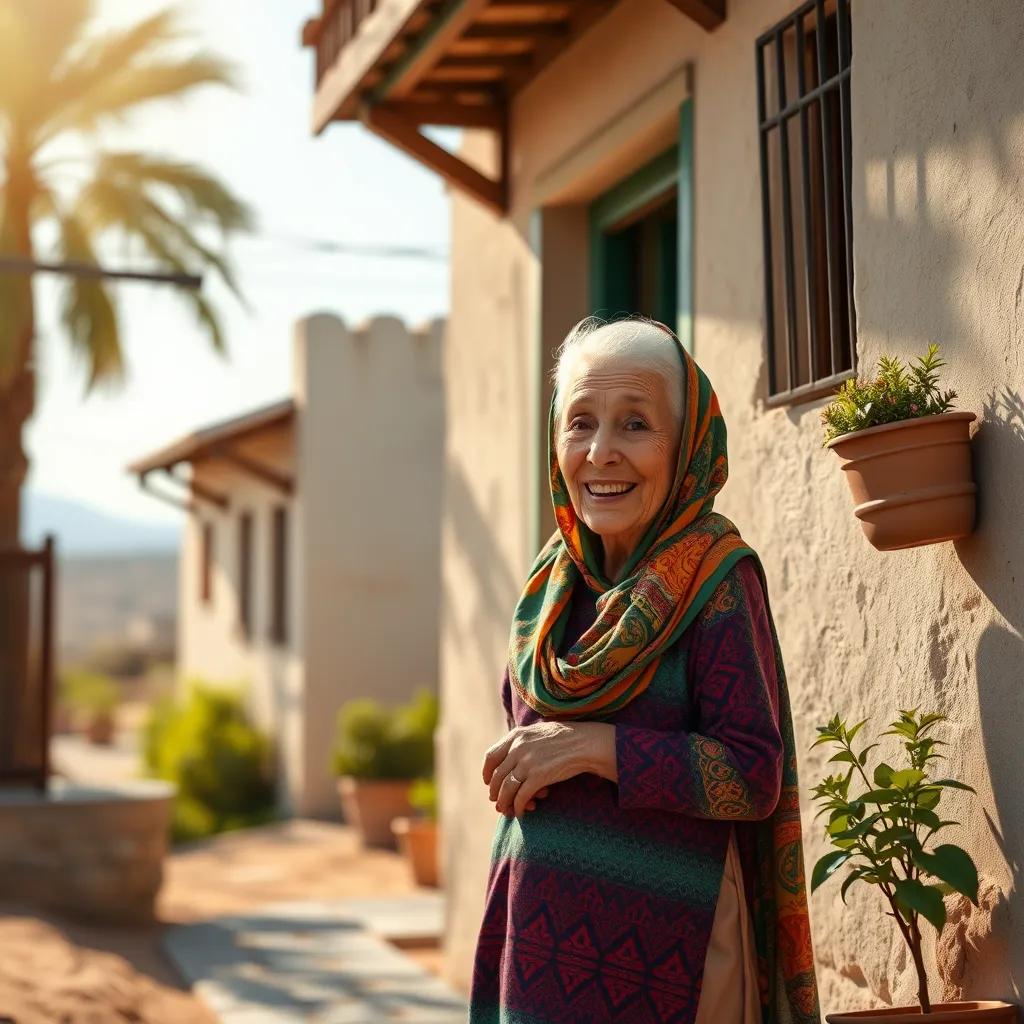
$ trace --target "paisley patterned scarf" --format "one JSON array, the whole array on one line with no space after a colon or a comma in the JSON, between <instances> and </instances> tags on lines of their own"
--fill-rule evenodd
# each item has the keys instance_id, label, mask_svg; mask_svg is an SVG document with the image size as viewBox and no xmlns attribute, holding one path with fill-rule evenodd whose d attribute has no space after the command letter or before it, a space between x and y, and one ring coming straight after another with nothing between
<instances>
[{"instance_id":1,"label":"paisley patterned scarf","mask_svg":"<svg viewBox=\"0 0 1024 1024\"><path fill-rule=\"evenodd\" d=\"M674 341L683 363L684 420L674 481L665 502L616 582L604 578L600 539L576 516L555 455L556 412L553 398L549 416L550 483L557 528L534 562L514 615L508 660L511 681L522 700L544 716L557 719L602 718L618 710L649 687L663 653L691 623L737 560L752 556L765 583L760 562L729 520L712 511L714 499L727 480L726 427L711 383L668 328L657 323ZM768 819L756 822L757 874L753 906L764 1024L817 1024L820 1020L806 898L794 733L781 653L769 608L779 690L779 722L784 749L781 794L775 811ZM597 620L561 658L557 654L569 612L573 588L581 577L597 595Z\"/></svg>"}]
</instances>

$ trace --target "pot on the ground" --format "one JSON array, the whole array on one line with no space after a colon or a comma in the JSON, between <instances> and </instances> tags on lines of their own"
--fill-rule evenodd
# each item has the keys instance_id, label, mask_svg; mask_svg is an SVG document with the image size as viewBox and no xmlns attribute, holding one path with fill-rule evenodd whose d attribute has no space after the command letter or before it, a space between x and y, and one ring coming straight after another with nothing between
<instances>
[{"instance_id":1,"label":"pot on the ground","mask_svg":"<svg viewBox=\"0 0 1024 1024\"><path fill-rule=\"evenodd\" d=\"M885 424L842 435L827 443L840 460L855 503L854 512L871 544L881 550L892 550L952 540L969 535L974 529L976 488L971 467L969 426L977 418L972 412L951 412Z\"/></svg>"},{"instance_id":2,"label":"pot on the ground","mask_svg":"<svg viewBox=\"0 0 1024 1024\"><path fill-rule=\"evenodd\" d=\"M439 834L437 822L431 819L399 817L392 820L391 829L398 842L399 848L406 857L410 865L415 883L420 886L439 887L439 866L438 862Z\"/></svg>"},{"instance_id":3,"label":"pot on the ground","mask_svg":"<svg viewBox=\"0 0 1024 1024\"><path fill-rule=\"evenodd\" d=\"M393 818L410 815L413 810L408 800L413 780L401 779L371 779L342 776L338 780L338 790L345 821L357 828L364 845L394 848L395 840L390 826Z\"/></svg>"},{"instance_id":4,"label":"pot on the ground","mask_svg":"<svg viewBox=\"0 0 1024 1024\"><path fill-rule=\"evenodd\" d=\"M932 1014L923 1016L919 1006L905 1007L893 1007L880 1009L831 1013L826 1015L827 1024L1017 1024L1017 1005L1001 1001L967 1001L963 1002L932 1004Z\"/></svg>"},{"instance_id":5,"label":"pot on the ground","mask_svg":"<svg viewBox=\"0 0 1024 1024\"><path fill-rule=\"evenodd\" d=\"M85 732L87 740L93 745L110 745L113 741L115 726L115 722L113 714L109 712L93 712L86 721Z\"/></svg>"}]
</instances>

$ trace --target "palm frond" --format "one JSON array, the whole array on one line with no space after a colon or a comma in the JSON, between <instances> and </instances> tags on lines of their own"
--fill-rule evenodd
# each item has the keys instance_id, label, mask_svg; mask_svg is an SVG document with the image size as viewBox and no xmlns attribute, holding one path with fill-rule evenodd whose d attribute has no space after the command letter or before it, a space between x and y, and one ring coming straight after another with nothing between
<instances>
[{"instance_id":1,"label":"palm frond","mask_svg":"<svg viewBox=\"0 0 1024 1024\"><path fill-rule=\"evenodd\" d=\"M62 0L58 3L45 3L38 0L0 0L0 90L0 110L26 127L38 124L47 109L47 98L62 65L94 13L95 0Z\"/></svg>"},{"instance_id":2,"label":"palm frond","mask_svg":"<svg viewBox=\"0 0 1024 1024\"><path fill-rule=\"evenodd\" d=\"M129 237L138 237L158 260L171 250L182 265L199 262L214 269L237 298L246 305L233 271L227 260L200 240L183 219L172 214L147 187L148 181L127 175L108 174L99 175L82 190L79 197L80 217L97 231L117 229ZM196 173L209 188L223 191L226 202L237 203L217 182ZM248 218L248 211L241 206L241 212L232 216L232 222L238 218ZM159 240L161 249L154 248L154 239ZM230 212L225 206L220 213ZM206 209L196 205L195 210Z\"/></svg>"},{"instance_id":3,"label":"palm frond","mask_svg":"<svg viewBox=\"0 0 1024 1024\"><path fill-rule=\"evenodd\" d=\"M236 74L231 63L213 55L198 54L189 58L136 61L123 65L121 69L96 80L90 88L69 99L64 105L54 111L42 134L44 141L65 130L92 132L105 120L124 121L133 108L150 101L178 97L196 87L211 84L235 86Z\"/></svg>"},{"instance_id":4,"label":"palm frond","mask_svg":"<svg viewBox=\"0 0 1024 1024\"><path fill-rule=\"evenodd\" d=\"M226 263L196 240L190 232L148 195L127 185L97 180L85 188L79 198L79 216L91 231L96 232L117 229L140 242L147 253L164 269L178 273L193 273L196 258L210 263L221 273L229 287L237 291L237 286ZM198 291L184 290L181 298L193 305L200 322L206 327L213 347L220 352L225 352L224 338L211 306Z\"/></svg>"},{"instance_id":5,"label":"palm frond","mask_svg":"<svg viewBox=\"0 0 1024 1024\"><path fill-rule=\"evenodd\" d=\"M249 206L235 197L221 182L192 164L137 152L124 151L103 153L98 162L96 177L105 180L126 180L143 187L154 185L165 186L175 192L184 202L187 214L194 218L211 217L222 231L249 231L255 226L255 215Z\"/></svg>"},{"instance_id":6,"label":"palm frond","mask_svg":"<svg viewBox=\"0 0 1024 1024\"><path fill-rule=\"evenodd\" d=\"M62 293L61 318L77 356L85 363L87 370L86 393L101 381L122 381L125 371L117 311L110 291L102 280L72 275L67 280ZM99 265L88 229L71 213L58 216L62 259Z\"/></svg>"}]
</instances>

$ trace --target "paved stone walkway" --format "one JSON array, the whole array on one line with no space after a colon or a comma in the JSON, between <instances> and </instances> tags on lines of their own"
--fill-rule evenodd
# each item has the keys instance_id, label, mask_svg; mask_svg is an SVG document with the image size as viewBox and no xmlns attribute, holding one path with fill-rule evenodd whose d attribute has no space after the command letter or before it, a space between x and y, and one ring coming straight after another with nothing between
<instances>
[{"instance_id":1,"label":"paved stone walkway","mask_svg":"<svg viewBox=\"0 0 1024 1024\"><path fill-rule=\"evenodd\" d=\"M290 902L172 929L165 938L165 947L194 990L225 1024L384 1024L393 1020L413 1024L463 1024L468 1013L464 999L393 945L430 940L440 933L443 909L440 893L425 892L389 899Z\"/></svg>"}]
</instances>

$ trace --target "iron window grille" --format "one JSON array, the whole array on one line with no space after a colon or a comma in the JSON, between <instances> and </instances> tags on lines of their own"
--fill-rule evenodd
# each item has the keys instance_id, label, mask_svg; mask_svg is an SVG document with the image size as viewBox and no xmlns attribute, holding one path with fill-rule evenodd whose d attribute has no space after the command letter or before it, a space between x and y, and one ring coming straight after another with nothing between
<instances>
[{"instance_id":1,"label":"iron window grille","mask_svg":"<svg viewBox=\"0 0 1024 1024\"><path fill-rule=\"evenodd\" d=\"M851 139L850 94L851 38L850 0L809 0L756 40L757 86L765 280L766 349L770 406L815 398L833 391L842 381L854 375L856 326L853 290L851 211Z\"/></svg>"}]
</instances>

